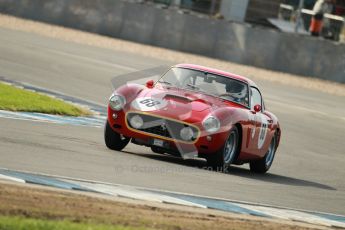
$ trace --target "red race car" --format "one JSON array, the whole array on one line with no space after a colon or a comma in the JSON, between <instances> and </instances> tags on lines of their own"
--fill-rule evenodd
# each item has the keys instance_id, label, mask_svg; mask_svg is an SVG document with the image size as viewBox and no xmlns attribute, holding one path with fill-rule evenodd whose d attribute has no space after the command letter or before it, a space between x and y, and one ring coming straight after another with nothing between
<instances>
[{"instance_id":1,"label":"red race car","mask_svg":"<svg viewBox=\"0 0 345 230\"><path fill-rule=\"evenodd\" d=\"M246 78L226 72L201 66L186 64L179 64L171 68L156 83L152 80L148 81L145 86L137 84L125 84L114 91L109 100L107 121L105 125L104 135L106 146L113 150L122 150L130 141L135 144L151 147L152 151L156 153L166 153L185 158L205 158L207 162L213 169L226 170L230 164L238 164L249 163L251 171L264 174L271 166L280 140L281 132L277 117L266 109L260 91L254 82Z\"/></svg>"}]
</instances>

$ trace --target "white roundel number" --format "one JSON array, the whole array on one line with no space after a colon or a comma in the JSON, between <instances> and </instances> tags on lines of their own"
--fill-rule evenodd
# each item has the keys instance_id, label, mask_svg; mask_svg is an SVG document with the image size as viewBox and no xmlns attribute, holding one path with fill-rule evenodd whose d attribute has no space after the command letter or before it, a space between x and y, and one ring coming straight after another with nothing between
<instances>
[{"instance_id":1,"label":"white roundel number","mask_svg":"<svg viewBox=\"0 0 345 230\"><path fill-rule=\"evenodd\" d=\"M249 119L253 124L256 124L256 116L250 113L249 115ZM253 125L251 129L251 139L254 139L256 131L256 129L255 125Z\"/></svg>"},{"instance_id":2,"label":"white roundel number","mask_svg":"<svg viewBox=\"0 0 345 230\"><path fill-rule=\"evenodd\" d=\"M145 97L141 97L143 98L138 98L134 100L131 104L135 109L142 111L151 111L158 110L165 107L167 104L167 102L166 101L159 98Z\"/></svg>"},{"instance_id":3,"label":"white roundel number","mask_svg":"<svg viewBox=\"0 0 345 230\"><path fill-rule=\"evenodd\" d=\"M144 105L148 107L150 107L157 106L161 104L161 102L153 99L151 98L147 98L149 99L146 99L139 101L139 103Z\"/></svg>"},{"instance_id":4,"label":"white roundel number","mask_svg":"<svg viewBox=\"0 0 345 230\"><path fill-rule=\"evenodd\" d=\"M265 115L261 115L261 125L259 133L258 146L259 149L261 149L266 139L267 132L268 128L268 124L267 119L263 116Z\"/></svg>"}]
</instances>

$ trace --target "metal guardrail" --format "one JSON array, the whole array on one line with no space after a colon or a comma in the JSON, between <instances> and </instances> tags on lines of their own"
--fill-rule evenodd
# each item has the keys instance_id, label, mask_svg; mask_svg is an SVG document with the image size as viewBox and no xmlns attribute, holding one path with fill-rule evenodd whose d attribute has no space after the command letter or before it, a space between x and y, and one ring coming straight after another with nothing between
<instances>
[{"instance_id":1,"label":"metal guardrail","mask_svg":"<svg viewBox=\"0 0 345 230\"><path fill-rule=\"evenodd\" d=\"M343 17L336 15L326 13L324 14L325 18L327 18L333 20L335 20L343 22L345 21ZM314 15L315 14L312 10L306 9L302 9L302 13L310 15Z\"/></svg>"},{"instance_id":2,"label":"metal guardrail","mask_svg":"<svg viewBox=\"0 0 345 230\"><path fill-rule=\"evenodd\" d=\"M140 0L143 2L151 2L157 4L166 5L164 6L171 7L176 6L178 3L178 7L186 11L190 11L208 15L212 15L218 13L219 9L220 0L198 1L191 1L177 0L179 1L173 0Z\"/></svg>"}]
</instances>

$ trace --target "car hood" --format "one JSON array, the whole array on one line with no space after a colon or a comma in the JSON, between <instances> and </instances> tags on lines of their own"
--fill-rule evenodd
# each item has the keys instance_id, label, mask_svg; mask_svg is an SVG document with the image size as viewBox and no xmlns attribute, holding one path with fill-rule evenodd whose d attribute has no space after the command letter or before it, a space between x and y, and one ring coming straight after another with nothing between
<instances>
[{"instance_id":1,"label":"car hood","mask_svg":"<svg viewBox=\"0 0 345 230\"><path fill-rule=\"evenodd\" d=\"M152 89L145 89L140 92L137 96L131 103L131 110L138 110L144 112L148 112L156 115L165 116L185 121L198 122L213 111L214 111L219 107L228 106L232 105L238 107L237 104L221 100L215 97L201 93L193 91L185 90L177 88L170 88L156 87Z\"/></svg>"}]
</instances>

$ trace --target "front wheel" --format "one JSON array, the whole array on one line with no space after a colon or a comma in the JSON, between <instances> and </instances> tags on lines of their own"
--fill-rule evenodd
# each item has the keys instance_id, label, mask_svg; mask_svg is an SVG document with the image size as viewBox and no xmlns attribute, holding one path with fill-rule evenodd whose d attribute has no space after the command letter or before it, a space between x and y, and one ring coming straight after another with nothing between
<instances>
[{"instance_id":1,"label":"front wheel","mask_svg":"<svg viewBox=\"0 0 345 230\"><path fill-rule=\"evenodd\" d=\"M277 147L277 136L278 135L274 134L269 147L268 151L267 151L265 156L262 159L253 161L250 162L250 169L252 172L259 173L266 173L270 168L273 162L275 154Z\"/></svg>"},{"instance_id":2,"label":"front wheel","mask_svg":"<svg viewBox=\"0 0 345 230\"><path fill-rule=\"evenodd\" d=\"M105 125L104 132L104 137L106 146L110 149L120 151L129 143L130 139L130 138L125 137L118 133L113 130L109 124L107 120Z\"/></svg>"},{"instance_id":3,"label":"front wheel","mask_svg":"<svg viewBox=\"0 0 345 230\"><path fill-rule=\"evenodd\" d=\"M222 171L226 172L230 164L233 163L237 156L239 151L239 132L237 127L233 125L233 127L230 131L229 135L222 149L215 153L215 154L207 156L207 162L209 166L213 168L213 170Z\"/></svg>"},{"instance_id":4,"label":"front wheel","mask_svg":"<svg viewBox=\"0 0 345 230\"><path fill-rule=\"evenodd\" d=\"M164 154L165 153L164 149L154 146L151 146L152 153L153 152L159 154Z\"/></svg>"}]
</instances>

